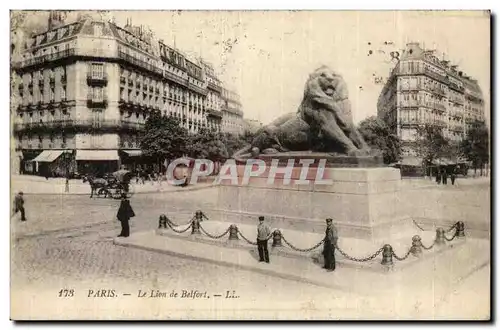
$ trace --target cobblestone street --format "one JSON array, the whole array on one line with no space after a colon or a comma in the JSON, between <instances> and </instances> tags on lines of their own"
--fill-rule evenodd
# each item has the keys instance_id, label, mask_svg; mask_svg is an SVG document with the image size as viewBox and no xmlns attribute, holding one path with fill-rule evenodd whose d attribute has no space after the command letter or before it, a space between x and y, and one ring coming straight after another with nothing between
<instances>
[{"instance_id":1,"label":"cobblestone street","mask_svg":"<svg viewBox=\"0 0 500 330\"><path fill-rule=\"evenodd\" d=\"M294 311L300 309L313 318L328 311L331 318L351 318L359 315L359 308L365 308L364 318L382 318L391 313L386 306L378 306L376 297L338 290L328 289L307 284L242 270L189 260L157 253L114 245L112 239L118 234L120 225L115 217L119 202L111 199L90 198L82 195L29 195L26 200L28 222L22 223L12 216L11 283L12 291L17 292L11 304L21 306L29 301L34 318L47 317L63 309L70 319L74 315L93 317L93 309L129 309L124 318L173 318L186 315L186 310L193 311L195 305L198 314L188 314L193 318L201 317L216 318L218 312L237 308L242 312L233 314L236 318L251 317L255 313L262 317L259 302L272 300L278 302L274 310L266 317L294 317ZM137 194L132 199L132 206L138 216L131 221L132 233L155 228L158 223L158 214L171 213L176 222L188 222L195 209L211 209L217 204L217 196L210 188L197 191L148 194ZM198 306L186 299L169 302L141 302L133 298L101 302L87 299L89 289L115 289L119 294L130 292L135 295L140 288L147 290L209 290L212 294L235 290L242 299L234 300L228 299L200 301ZM489 188L484 185L471 185L466 188L432 187L428 188L408 189L403 192L408 200L425 199L430 203L469 203L472 208L480 207L489 197ZM483 268L464 280L463 288L459 286L455 293L438 308L445 313L452 314L453 309L469 292L478 296L488 296L488 288L481 284L489 280L489 268ZM44 297L55 297L62 288L74 288L77 295L71 300L61 299L57 306L43 306ZM426 314L433 306L420 306L418 312ZM478 306L471 306L470 315L478 315ZM30 288L38 287L44 282L44 290ZM468 306L461 306L465 314Z\"/></svg>"}]
</instances>

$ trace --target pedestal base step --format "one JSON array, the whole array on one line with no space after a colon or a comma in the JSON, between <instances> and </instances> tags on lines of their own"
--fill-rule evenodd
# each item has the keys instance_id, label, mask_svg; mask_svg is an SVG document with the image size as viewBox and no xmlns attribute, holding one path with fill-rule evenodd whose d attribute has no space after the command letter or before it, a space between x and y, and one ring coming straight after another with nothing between
<instances>
[{"instance_id":1,"label":"pedestal base step","mask_svg":"<svg viewBox=\"0 0 500 330\"><path fill-rule=\"evenodd\" d=\"M335 272L327 272L318 264L305 259L284 257L279 255L272 255L270 264L258 262L258 257L252 248L246 249L232 248L212 245L207 249L207 244L188 239L176 239L159 235L152 231L135 234L127 238L115 238L114 243L118 245L143 249L206 262L253 271L285 279L309 283L314 285L367 294L381 295L387 299L395 299L396 303L401 304L405 300L391 292L401 286L416 291L410 299L420 299L434 303L436 296L451 292L456 282L466 277L476 270L489 264L489 241L468 238L460 244L451 248L444 248L438 253L422 258L420 262L410 264L406 267L400 267L400 263L395 261L394 267L388 268L386 272L362 272L360 268L346 267L339 263Z\"/></svg>"}]
</instances>

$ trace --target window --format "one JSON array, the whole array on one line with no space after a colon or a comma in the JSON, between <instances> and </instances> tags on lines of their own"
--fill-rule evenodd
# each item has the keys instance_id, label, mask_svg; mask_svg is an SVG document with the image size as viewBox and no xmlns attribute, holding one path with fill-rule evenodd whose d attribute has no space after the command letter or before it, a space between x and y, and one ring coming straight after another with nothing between
<instances>
[{"instance_id":1,"label":"window","mask_svg":"<svg viewBox=\"0 0 500 330\"><path fill-rule=\"evenodd\" d=\"M92 123L94 127L100 127L102 119L102 116L103 114L101 109L94 109L92 112Z\"/></svg>"},{"instance_id":2,"label":"window","mask_svg":"<svg viewBox=\"0 0 500 330\"><path fill-rule=\"evenodd\" d=\"M62 85L64 86L61 86L61 100L64 101L66 100L66 85Z\"/></svg>"},{"instance_id":3,"label":"window","mask_svg":"<svg viewBox=\"0 0 500 330\"><path fill-rule=\"evenodd\" d=\"M104 65L101 63L92 63L91 68L91 74L93 78L103 78L104 74Z\"/></svg>"},{"instance_id":4,"label":"window","mask_svg":"<svg viewBox=\"0 0 500 330\"><path fill-rule=\"evenodd\" d=\"M102 36L103 30L103 26L101 24L97 23L98 24L94 24L94 35L97 36Z\"/></svg>"},{"instance_id":5,"label":"window","mask_svg":"<svg viewBox=\"0 0 500 330\"><path fill-rule=\"evenodd\" d=\"M103 100L103 88L101 87L93 87L91 90L91 92L92 100L101 101Z\"/></svg>"}]
</instances>

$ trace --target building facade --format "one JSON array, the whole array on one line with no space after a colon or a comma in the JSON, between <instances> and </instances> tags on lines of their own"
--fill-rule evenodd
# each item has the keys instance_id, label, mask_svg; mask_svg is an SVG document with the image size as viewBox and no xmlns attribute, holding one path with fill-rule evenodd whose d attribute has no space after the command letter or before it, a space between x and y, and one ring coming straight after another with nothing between
<instances>
[{"instance_id":1,"label":"building facade","mask_svg":"<svg viewBox=\"0 0 500 330\"><path fill-rule=\"evenodd\" d=\"M222 114L221 110L223 102L222 95L222 91L223 89L221 81L218 79L216 75L212 65L202 59L198 60L199 65L204 69L207 86L207 94L205 100L205 107L207 110L207 121L208 128L219 131L221 131L222 125Z\"/></svg>"},{"instance_id":2,"label":"building facade","mask_svg":"<svg viewBox=\"0 0 500 330\"><path fill-rule=\"evenodd\" d=\"M14 122L15 148L21 172L62 175L68 171L81 173L96 172L100 173L114 171L124 164L134 167L143 160L140 152L139 135L149 114L154 110L178 118L186 129L193 133L204 127L221 130L222 83L218 80L210 66L189 59L178 50L154 39L154 34L143 27L133 26L129 21L123 29L99 15L93 17L87 16L69 24L57 23L57 15L51 14L48 31L28 38L19 60L14 63L12 98L18 102L14 105Z\"/></svg>"},{"instance_id":3,"label":"building facade","mask_svg":"<svg viewBox=\"0 0 500 330\"><path fill-rule=\"evenodd\" d=\"M409 43L400 60L393 70L379 97L377 106L378 117L384 120L394 131L402 141L403 149L403 155L416 155L411 143L415 141L416 127L427 123L441 126L445 137L457 142L463 139L473 120L479 120L484 121L484 101L482 93L476 80L468 76L448 61L440 60L434 55L434 51L425 50L417 43Z\"/></svg>"},{"instance_id":4,"label":"building facade","mask_svg":"<svg viewBox=\"0 0 500 330\"><path fill-rule=\"evenodd\" d=\"M222 132L229 133L239 135L243 134L245 129L244 124L242 107L239 94L234 91L224 88L223 87L222 94L223 103L222 110Z\"/></svg>"}]
</instances>

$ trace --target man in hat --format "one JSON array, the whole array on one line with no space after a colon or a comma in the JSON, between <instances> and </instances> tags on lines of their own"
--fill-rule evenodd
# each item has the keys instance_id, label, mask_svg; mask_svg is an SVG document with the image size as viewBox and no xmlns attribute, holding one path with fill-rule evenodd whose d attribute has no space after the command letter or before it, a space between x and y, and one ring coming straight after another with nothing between
<instances>
[{"instance_id":1,"label":"man in hat","mask_svg":"<svg viewBox=\"0 0 500 330\"><path fill-rule=\"evenodd\" d=\"M24 202L23 193L21 190L15 197L14 203L15 208L14 212L16 215L18 211L19 212L21 213L21 221L26 221L25 215Z\"/></svg>"},{"instance_id":2,"label":"man in hat","mask_svg":"<svg viewBox=\"0 0 500 330\"><path fill-rule=\"evenodd\" d=\"M122 193L121 198L121 200L119 208L117 215L117 219L121 222L121 232L118 237L129 237L130 233L129 220L130 218L135 216L135 214L130 204L130 202L127 198L127 197L126 193Z\"/></svg>"},{"instance_id":3,"label":"man in hat","mask_svg":"<svg viewBox=\"0 0 500 330\"><path fill-rule=\"evenodd\" d=\"M270 229L268 225L264 223L264 218L263 216L259 216L259 224L257 230L257 242L259 254L259 261L269 263L268 242L268 240L270 236Z\"/></svg>"},{"instance_id":4,"label":"man in hat","mask_svg":"<svg viewBox=\"0 0 500 330\"><path fill-rule=\"evenodd\" d=\"M332 222L332 218L327 218L326 221L327 227L325 232L324 247L323 253L324 257L324 268L331 272L335 270L335 248L337 243L338 237L337 231L335 227Z\"/></svg>"}]
</instances>

